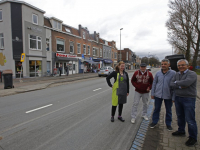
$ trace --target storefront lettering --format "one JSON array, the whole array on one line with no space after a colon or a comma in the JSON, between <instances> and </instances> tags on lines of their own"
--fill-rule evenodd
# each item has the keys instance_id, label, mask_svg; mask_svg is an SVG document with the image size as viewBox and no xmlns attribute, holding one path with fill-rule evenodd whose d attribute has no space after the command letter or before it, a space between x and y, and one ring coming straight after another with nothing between
<instances>
[{"instance_id":1,"label":"storefront lettering","mask_svg":"<svg viewBox=\"0 0 200 150\"><path fill-rule=\"evenodd\" d=\"M56 57L61 57L72 58L76 58L78 56L76 55L66 54L56 53Z\"/></svg>"}]
</instances>

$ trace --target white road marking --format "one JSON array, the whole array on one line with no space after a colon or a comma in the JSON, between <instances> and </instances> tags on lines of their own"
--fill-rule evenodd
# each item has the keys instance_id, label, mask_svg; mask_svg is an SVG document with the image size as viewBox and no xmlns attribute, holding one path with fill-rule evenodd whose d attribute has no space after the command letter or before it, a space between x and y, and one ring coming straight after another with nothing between
<instances>
[{"instance_id":1,"label":"white road marking","mask_svg":"<svg viewBox=\"0 0 200 150\"><path fill-rule=\"evenodd\" d=\"M9 128L6 129L2 131L0 131L0 134L2 134L6 132L19 127L34 121L36 120L44 117L59 111L71 106L79 103L90 99L97 96L98 95L102 94L102 93L107 92L112 89L110 88L108 89L96 94L89 97L76 102L69 105L67 105L61 108L48 113L32 119L27 121L20 124L18 124Z\"/></svg>"},{"instance_id":2,"label":"white road marking","mask_svg":"<svg viewBox=\"0 0 200 150\"><path fill-rule=\"evenodd\" d=\"M41 109L54 105L52 104L50 104L45 106L44 106L31 110L26 112L26 113L30 113Z\"/></svg>"},{"instance_id":3,"label":"white road marking","mask_svg":"<svg viewBox=\"0 0 200 150\"><path fill-rule=\"evenodd\" d=\"M97 91L103 88L99 88L92 91Z\"/></svg>"}]
</instances>

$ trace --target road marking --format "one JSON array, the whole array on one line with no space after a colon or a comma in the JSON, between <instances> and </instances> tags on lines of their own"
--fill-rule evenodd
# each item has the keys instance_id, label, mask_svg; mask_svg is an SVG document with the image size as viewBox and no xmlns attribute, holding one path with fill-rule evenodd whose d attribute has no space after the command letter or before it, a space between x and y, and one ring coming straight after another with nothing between
<instances>
[{"instance_id":1,"label":"road marking","mask_svg":"<svg viewBox=\"0 0 200 150\"><path fill-rule=\"evenodd\" d=\"M92 91L97 91L103 88L99 88Z\"/></svg>"},{"instance_id":2,"label":"road marking","mask_svg":"<svg viewBox=\"0 0 200 150\"><path fill-rule=\"evenodd\" d=\"M36 120L44 117L59 111L71 106L87 100L97 96L98 95L102 94L102 93L107 92L112 89L110 88L108 89L96 94L89 97L76 102L69 105L67 105L61 108L48 113L35 118L27 121L20 124L18 124L14 126L8 128L2 131L0 131L0 134L2 134L11 130L19 127L34 121Z\"/></svg>"},{"instance_id":3,"label":"road marking","mask_svg":"<svg viewBox=\"0 0 200 150\"><path fill-rule=\"evenodd\" d=\"M30 113L44 108L52 106L54 104L50 104L45 106L44 106L31 110L26 112L26 113Z\"/></svg>"}]
</instances>

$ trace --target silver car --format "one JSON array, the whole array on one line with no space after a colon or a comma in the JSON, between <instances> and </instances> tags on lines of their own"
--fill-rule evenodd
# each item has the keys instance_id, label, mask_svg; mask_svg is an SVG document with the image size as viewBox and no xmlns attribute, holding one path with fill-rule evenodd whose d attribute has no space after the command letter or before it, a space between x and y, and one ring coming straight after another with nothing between
<instances>
[{"instance_id":1,"label":"silver car","mask_svg":"<svg viewBox=\"0 0 200 150\"><path fill-rule=\"evenodd\" d=\"M98 72L98 76L100 77L103 76L107 76L115 70L110 66L105 66L99 69L101 70Z\"/></svg>"},{"instance_id":2,"label":"silver car","mask_svg":"<svg viewBox=\"0 0 200 150\"><path fill-rule=\"evenodd\" d=\"M146 68L147 70L151 71L151 66L148 65Z\"/></svg>"}]
</instances>

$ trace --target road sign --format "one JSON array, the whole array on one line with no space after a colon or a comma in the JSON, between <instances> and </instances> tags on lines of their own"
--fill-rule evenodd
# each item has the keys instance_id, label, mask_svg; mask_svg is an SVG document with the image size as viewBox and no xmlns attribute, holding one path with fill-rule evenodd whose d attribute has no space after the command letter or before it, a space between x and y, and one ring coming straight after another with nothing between
<instances>
[{"instance_id":1,"label":"road sign","mask_svg":"<svg viewBox=\"0 0 200 150\"><path fill-rule=\"evenodd\" d=\"M24 62L25 58L25 53L22 53L21 56L21 60L19 61Z\"/></svg>"},{"instance_id":2,"label":"road sign","mask_svg":"<svg viewBox=\"0 0 200 150\"><path fill-rule=\"evenodd\" d=\"M83 53L82 55L82 59L84 59L85 58Z\"/></svg>"}]
</instances>

